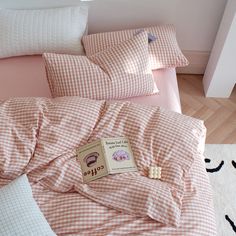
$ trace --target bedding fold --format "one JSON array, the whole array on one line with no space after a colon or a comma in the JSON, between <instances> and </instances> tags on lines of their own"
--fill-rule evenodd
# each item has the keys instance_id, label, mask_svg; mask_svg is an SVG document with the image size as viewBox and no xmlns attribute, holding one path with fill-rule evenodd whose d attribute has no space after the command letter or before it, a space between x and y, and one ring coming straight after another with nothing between
<instances>
[{"instance_id":1,"label":"bedding fold","mask_svg":"<svg viewBox=\"0 0 236 236\"><path fill-rule=\"evenodd\" d=\"M16 98L0 103L0 186L6 184L5 179L12 180L23 173L27 174L31 184L36 186L35 191L35 197L42 206L47 202L40 200L40 194L51 191L53 196L63 197L62 204L65 204L66 196L83 197L110 209L137 217L150 219L168 226L180 226L181 219L183 198L185 194L186 177L189 173L195 158L201 156L204 150L203 145L206 131L203 122L177 113L167 111L158 107L148 107L127 102L107 103L103 101L97 101L75 97L53 99L39 98ZM125 136L129 138L139 172L111 175L86 184L82 180L82 175L79 163L76 158L76 149L101 137L116 137ZM162 167L162 176L161 181L147 178L148 167L155 165ZM53 214L49 214L49 218L54 218Z\"/></svg>"}]
</instances>

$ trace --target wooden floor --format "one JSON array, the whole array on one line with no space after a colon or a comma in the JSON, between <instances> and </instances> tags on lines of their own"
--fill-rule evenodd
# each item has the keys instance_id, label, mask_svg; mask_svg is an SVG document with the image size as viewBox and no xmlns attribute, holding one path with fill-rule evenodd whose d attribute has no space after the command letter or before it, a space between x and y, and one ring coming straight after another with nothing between
<instances>
[{"instance_id":1,"label":"wooden floor","mask_svg":"<svg viewBox=\"0 0 236 236\"><path fill-rule=\"evenodd\" d=\"M198 75L178 75L178 82L179 86L182 109L183 114L191 116L204 120L207 128L207 138L206 143L217 144L222 143L227 144L236 143L236 85L229 99L209 98L205 98L202 83L202 76Z\"/></svg>"}]
</instances>

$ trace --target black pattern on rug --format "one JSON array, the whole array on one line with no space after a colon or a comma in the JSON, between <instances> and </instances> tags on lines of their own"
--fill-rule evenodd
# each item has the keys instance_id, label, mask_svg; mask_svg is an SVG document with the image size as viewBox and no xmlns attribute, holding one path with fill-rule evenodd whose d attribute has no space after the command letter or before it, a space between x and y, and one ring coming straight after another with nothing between
<instances>
[{"instance_id":1,"label":"black pattern on rug","mask_svg":"<svg viewBox=\"0 0 236 236\"><path fill-rule=\"evenodd\" d=\"M234 223L227 214L226 216L225 214L225 219L228 221L232 228L235 233L236 233L236 227Z\"/></svg>"},{"instance_id":2,"label":"black pattern on rug","mask_svg":"<svg viewBox=\"0 0 236 236\"><path fill-rule=\"evenodd\" d=\"M206 147L205 157L206 169L209 175L213 189L214 197L214 204L216 208L216 216L218 224L217 225L218 236L232 236L236 235L236 223L235 198L234 193L236 193L236 183L235 179L236 175L236 144L221 144L217 145L215 144L209 145L209 143Z\"/></svg>"}]
</instances>

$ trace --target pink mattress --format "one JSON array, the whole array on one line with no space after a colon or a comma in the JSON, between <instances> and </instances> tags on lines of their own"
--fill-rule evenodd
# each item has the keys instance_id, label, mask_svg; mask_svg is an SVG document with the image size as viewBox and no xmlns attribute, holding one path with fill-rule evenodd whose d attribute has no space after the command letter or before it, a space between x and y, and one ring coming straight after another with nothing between
<instances>
[{"instance_id":1,"label":"pink mattress","mask_svg":"<svg viewBox=\"0 0 236 236\"><path fill-rule=\"evenodd\" d=\"M19 57L4 59L0 59L0 99L6 99L10 97L51 97L47 81L43 62L41 56L26 56L24 57ZM155 80L160 91L158 95L139 97L125 99L134 102L153 106L156 105L178 112L181 112L181 108L175 68L167 69L158 70L154 71Z\"/></svg>"}]
</instances>

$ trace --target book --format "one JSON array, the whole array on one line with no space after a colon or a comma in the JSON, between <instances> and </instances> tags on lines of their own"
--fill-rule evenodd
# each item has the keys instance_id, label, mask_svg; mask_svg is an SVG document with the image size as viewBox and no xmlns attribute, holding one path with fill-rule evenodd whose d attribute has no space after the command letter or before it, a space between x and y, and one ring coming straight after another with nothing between
<instances>
[{"instance_id":1,"label":"book","mask_svg":"<svg viewBox=\"0 0 236 236\"><path fill-rule=\"evenodd\" d=\"M108 175L111 174L123 173L128 172L137 171L137 170L129 140L125 137L119 137L115 138L102 138L77 149L77 157L80 163L82 172L83 180L85 184L89 182Z\"/></svg>"}]
</instances>

